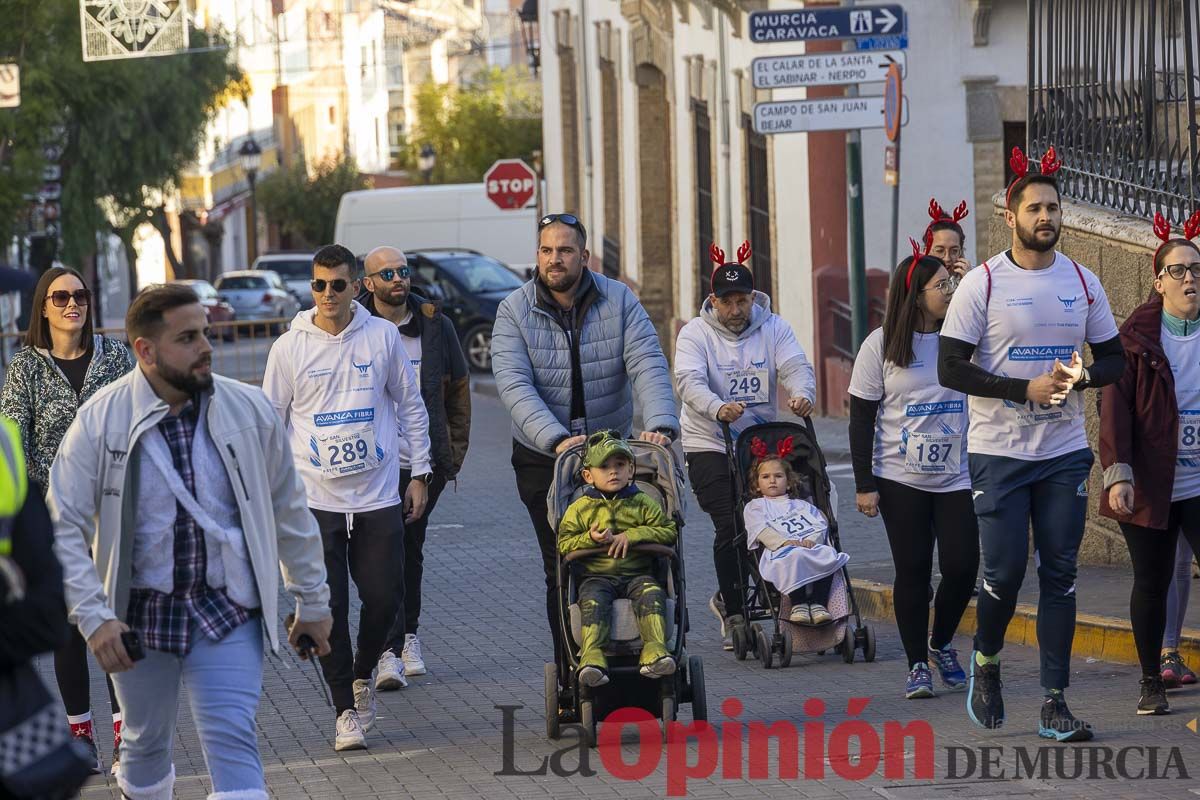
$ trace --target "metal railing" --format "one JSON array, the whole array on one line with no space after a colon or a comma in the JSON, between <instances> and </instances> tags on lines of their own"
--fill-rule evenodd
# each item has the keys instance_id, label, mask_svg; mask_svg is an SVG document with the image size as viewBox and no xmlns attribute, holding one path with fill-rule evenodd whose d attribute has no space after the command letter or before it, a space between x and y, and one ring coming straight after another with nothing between
<instances>
[{"instance_id":1,"label":"metal railing","mask_svg":"<svg viewBox=\"0 0 1200 800\"><path fill-rule=\"evenodd\" d=\"M1197 146L1197 104L1200 82L1196 74L1200 0L1029 0L1028 113L1030 151L1038 156L1053 144L1063 162L1059 183L1064 195L1142 217L1159 210L1177 223L1186 218L1200 199L1200 153Z\"/></svg>"},{"instance_id":2,"label":"metal railing","mask_svg":"<svg viewBox=\"0 0 1200 800\"><path fill-rule=\"evenodd\" d=\"M852 310L850 304L832 297L826 305L833 323L830 347L837 355L852 361L855 357L853 338ZM872 330L882 324L884 312L884 304L879 298L871 298L868 303L868 329Z\"/></svg>"}]
</instances>

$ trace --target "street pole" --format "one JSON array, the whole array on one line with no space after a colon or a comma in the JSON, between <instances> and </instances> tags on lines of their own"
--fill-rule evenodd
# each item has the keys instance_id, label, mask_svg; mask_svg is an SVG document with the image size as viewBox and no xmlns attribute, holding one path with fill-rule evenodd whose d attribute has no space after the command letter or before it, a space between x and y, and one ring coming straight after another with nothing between
<instances>
[{"instance_id":1,"label":"street pole","mask_svg":"<svg viewBox=\"0 0 1200 800\"><path fill-rule=\"evenodd\" d=\"M252 266L258 255L258 250L256 196L255 188L257 175L255 170L249 170L247 173L250 195L249 199L250 217L249 233L248 237L250 256L250 266Z\"/></svg>"},{"instance_id":2,"label":"street pole","mask_svg":"<svg viewBox=\"0 0 1200 800\"><path fill-rule=\"evenodd\" d=\"M892 197L890 251L890 256L887 265L889 269L894 269L897 263L898 255L898 240L899 232L898 228L901 157L901 136L898 132L894 145L895 151L895 162L896 180L892 187L891 193Z\"/></svg>"},{"instance_id":3,"label":"street pole","mask_svg":"<svg viewBox=\"0 0 1200 800\"><path fill-rule=\"evenodd\" d=\"M852 329L852 350L856 355L868 332L868 307L865 262L865 247L861 147L861 130L853 129L846 134L846 152L849 276L849 288ZM846 91L846 97L858 97L858 84L851 84ZM842 44L845 51L855 47L852 39ZM846 0L845 5L852 8L855 4L855 0Z\"/></svg>"}]
</instances>

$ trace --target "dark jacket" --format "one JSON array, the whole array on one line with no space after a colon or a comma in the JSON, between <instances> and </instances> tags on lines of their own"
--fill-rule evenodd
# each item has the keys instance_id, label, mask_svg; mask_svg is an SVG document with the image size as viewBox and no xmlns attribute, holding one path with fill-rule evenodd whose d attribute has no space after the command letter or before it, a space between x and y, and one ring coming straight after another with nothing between
<instances>
[{"instance_id":1,"label":"dark jacket","mask_svg":"<svg viewBox=\"0 0 1200 800\"><path fill-rule=\"evenodd\" d=\"M1105 490L1100 497L1100 514L1148 528L1166 529L1174 484L1178 437L1178 411L1173 374L1161 344L1163 302L1160 296L1136 308L1119 329L1125 353L1125 371L1117 382L1104 388L1099 400L1100 422L1099 450ZM1132 480L1134 489L1133 515L1129 518L1118 517L1109 506L1107 489L1121 480Z\"/></svg>"},{"instance_id":2,"label":"dark jacket","mask_svg":"<svg viewBox=\"0 0 1200 800\"><path fill-rule=\"evenodd\" d=\"M407 302L421 339L422 356L420 380L421 392L430 420L429 432L434 470L448 480L455 478L462 466L469 446L471 403L468 366L452 322L435 304L410 292ZM372 293L364 292L356 299L375 316L380 316Z\"/></svg>"},{"instance_id":3,"label":"dark jacket","mask_svg":"<svg viewBox=\"0 0 1200 800\"><path fill-rule=\"evenodd\" d=\"M55 650L66 642L68 629L64 592L62 569L52 550L53 536L51 521L40 491L35 491L32 482L24 504L16 517L11 520L12 561L25 579L24 596L20 601L5 603L10 588L0 571L0 674L30 662L37 655Z\"/></svg>"}]
</instances>

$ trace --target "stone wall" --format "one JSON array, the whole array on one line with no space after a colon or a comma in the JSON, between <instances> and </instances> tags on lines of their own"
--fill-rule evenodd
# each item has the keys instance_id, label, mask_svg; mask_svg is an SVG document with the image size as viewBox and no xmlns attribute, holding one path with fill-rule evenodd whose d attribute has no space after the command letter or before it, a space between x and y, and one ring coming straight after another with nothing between
<instances>
[{"instance_id":1,"label":"stone wall","mask_svg":"<svg viewBox=\"0 0 1200 800\"><path fill-rule=\"evenodd\" d=\"M1119 326L1133 309L1145 301L1152 290L1151 261L1156 243L1149 221L1120 214L1097 207L1064 199L1063 228L1059 246L1061 252L1090 269L1100 278ZM1129 565L1128 551L1116 523L1097 514L1098 498L1102 489L1100 467L1098 461L1091 474L1089 514L1080 556L1081 563L1120 565ZM988 254L1000 252L1011 248L1011 231L1004 221L1003 194L992 197L993 210L989 226ZM1086 427L1093 450L1098 454L1096 392L1088 390Z\"/></svg>"}]
</instances>

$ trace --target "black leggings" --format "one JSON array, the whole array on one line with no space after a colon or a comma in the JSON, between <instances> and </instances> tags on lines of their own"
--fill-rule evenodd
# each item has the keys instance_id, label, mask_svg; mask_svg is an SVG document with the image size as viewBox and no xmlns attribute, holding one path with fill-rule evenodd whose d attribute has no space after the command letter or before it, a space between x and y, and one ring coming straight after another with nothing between
<instances>
[{"instance_id":1,"label":"black leggings","mask_svg":"<svg viewBox=\"0 0 1200 800\"><path fill-rule=\"evenodd\" d=\"M830 597L833 575L802 586L788 594L793 606L801 604L816 604L826 606Z\"/></svg>"},{"instance_id":2,"label":"black leggings","mask_svg":"<svg viewBox=\"0 0 1200 800\"><path fill-rule=\"evenodd\" d=\"M1134 578L1130 602L1130 617L1143 676L1160 675L1160 655L1166 620L1166 605L1169 586L1174 573L1177 540L1180 533L1186 538L1195 552L1200 552L1200 496L1171 503L1167 530L1153 529L1122 522L1120 526L1131 556Z\"/></svg>"},{"instance_id":3,"label":"black leggings","mask_svg":"<svg viewBox=\"0 0 1200 800\"><path fill-rule=\"evenodd\" d=\"M970 491L932 492L916 489L894 481L876 477L880 512L883 518L895 565L894 612L909 665L927 662L929 644L941 649L950 643L969 601L976 582L980 554L978 528ZM942 578L935 597L932 632L929 628L929 597L935 541Z\"/></svg>"},{"instance_id":4,"label":"black leggings","mask_svg":"<svg viewBox=\"0 0 1200 800\"><path fill-rule=\"evenodd\" d=\"M91 711L90 686L90 675L86 642L75 626L71 626L70 637L67 643L54 653L54 664L56 679L66 712L70 716L79 716ZM107 675L106 679L112 712L118 714L120 710L111 679Z\"/></svg>"}]
</instances>

